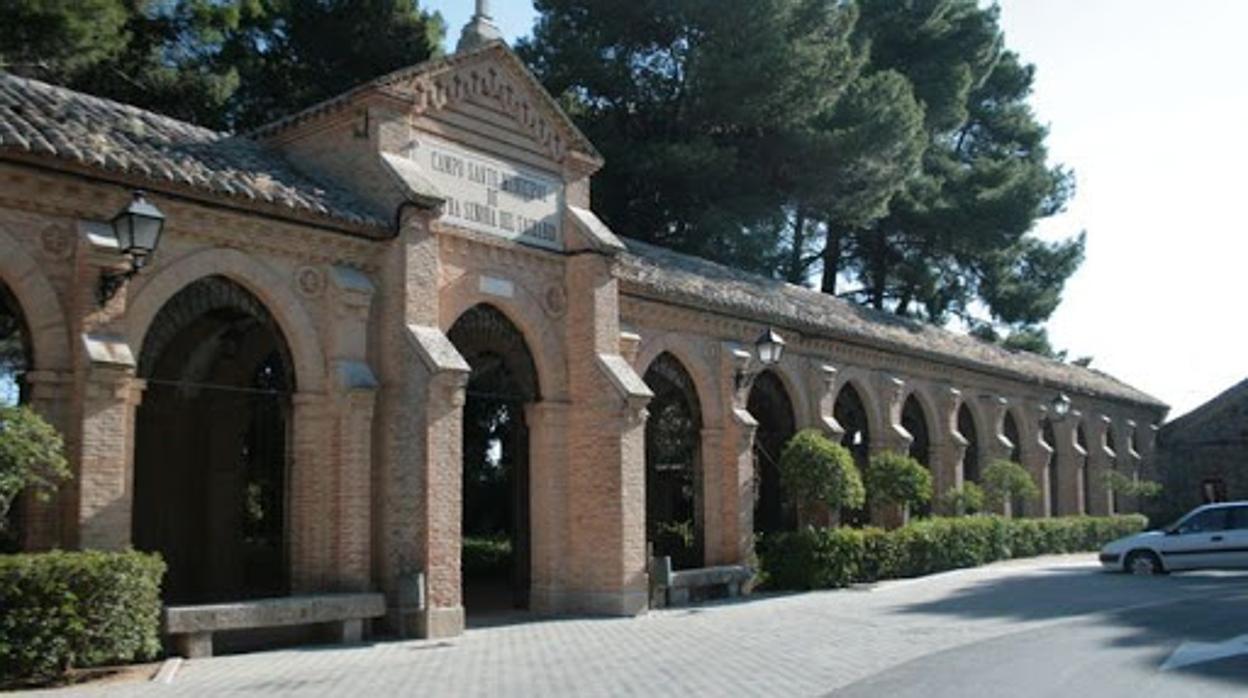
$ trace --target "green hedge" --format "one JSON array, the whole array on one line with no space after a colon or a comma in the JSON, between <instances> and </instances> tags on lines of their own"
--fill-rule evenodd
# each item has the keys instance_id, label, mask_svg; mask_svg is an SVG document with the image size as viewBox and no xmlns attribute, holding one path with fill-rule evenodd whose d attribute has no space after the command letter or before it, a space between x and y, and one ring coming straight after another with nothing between
<instances>
[{"instance_id":1,"label":"green hedge","mask_svg":"<svg viewBox=\"0 0 1248 698\"><path fill-rule=\"evenodd\" d=\"M135 552L58 552L0 556L0 684L12 684L18 681L47 681L74 667L87 667L130 662L152 658L160 651L158 628L161 607L160 584L166 568L159 556Z\"/></svg>"},{"instance_id":2,"label":"green hedge","mask_svg":"<svg viewBox=\"0 0 1248 698\"><path fill-rule=\"evenodd\" d=\"M1112 540L1144 530L1148 520L1139 514L1111 517L1074 517L1043 519L1010 519L994 516L925 519L892 531L875 528L810 528L766 536L757 541L764 585L769 588L799 590L843 587L852 583L923 575L948 570L976 566L1003 559L1094 550Z\"/></svg>"}]
</instances>

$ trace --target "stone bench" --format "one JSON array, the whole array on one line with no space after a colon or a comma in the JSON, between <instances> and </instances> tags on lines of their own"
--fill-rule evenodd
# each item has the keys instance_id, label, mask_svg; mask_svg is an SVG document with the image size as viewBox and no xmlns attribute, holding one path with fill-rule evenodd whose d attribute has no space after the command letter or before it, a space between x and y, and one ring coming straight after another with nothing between
<instances>
[{"instance_id":1,"label":"stone bench","mask_svg":"<svg viewBox=\"0 0 1248 698\"><path fill-rule=\"evenodd\" d=\"M334 641L349 643L360 642L363 638L364 620L385 615L384 595L377 593L308 595L259 599L208 605L171 606L165 608L162 626L164 632L171 636L177 654L187 658L211 657L213 653L213 633L222 631L304 625L322 625L332 631Z\"/></svg>"},{"instance_id":2,"label":"stone bench","mask_svg":"<svg viewBox=\"0 0 1248 698\"><path fill-rule=\"evenodd\" d=\"M676 571L672 571L670 557L663 557L654 559L654 569L652 573L657 576L656 582L665 592L666 605L683 605L689 603L695 591L720 588L725 589L729 597L739 597L754 575L753 569L745 565L725 565Z\"/></svg>"}]
</instances>

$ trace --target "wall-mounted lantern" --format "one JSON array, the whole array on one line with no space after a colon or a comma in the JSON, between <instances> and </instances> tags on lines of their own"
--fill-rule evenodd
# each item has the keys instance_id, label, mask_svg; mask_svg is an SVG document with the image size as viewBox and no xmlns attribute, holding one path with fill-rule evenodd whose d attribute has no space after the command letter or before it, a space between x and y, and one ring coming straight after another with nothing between
<instances>
[{"instance_id":1,"label":"wall-mounted lantern","mask_svg":"<svg viewBox=\"0 0 1248 698\"><path fill-rule=\"evenodd\" d=\"M107 304L127 281L141 271L150 255L155 252L160 240L165 221L165 215L145 198L144 191L135 191L131 202L111 219L111 226L117 242L118 251L129 258L131 268L123 272L105 273L101 275L97 295L100 306Z\"/></svg>"},{"instance_id":2,"label":"wall-mounted lantern","mask_svg":"<svg viewBox=\"0 0 1248 698\"><path fill-rule=\"evenodd\" d=\"M735 377L736 387L740 389L750 384L762 371L779 363L784 352L785 340L769 326L755 341L755 354L757 358L758 366L754 368L744 367L738 369Z\"/></svg>"},{"instance_id":3,"label":"wall-mounted lantern","mask_svg":"<svg viewBox=\"0 0 1248 698\"><path fill-rule=\"evenodd\" d=\"M1050 407L1056 418L1060 420L1065 418L1070 413L1071 407L1071 400L1065 393L1060 393L1050 402Z\"/></svg>"}]
</instances>

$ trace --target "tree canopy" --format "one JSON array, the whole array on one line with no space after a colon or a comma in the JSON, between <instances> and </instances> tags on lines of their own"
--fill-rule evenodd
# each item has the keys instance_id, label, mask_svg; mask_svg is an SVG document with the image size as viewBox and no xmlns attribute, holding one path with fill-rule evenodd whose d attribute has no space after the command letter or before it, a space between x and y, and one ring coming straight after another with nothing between
<instances>
[{"instance_id":1,"label":"tree canopy","mask_svg":"<svg viewBox=\"0 0 1248 698\"><path fill-rule=\"evenodd\" d=\"M986 340L1001 341L1018 334L1012 346L1051 354L1042 326L1057 307L1064 283L1083 260L1084 237L1048 243L1031 234L1036 221L1060 211L1074 191L1071 173L1047 162L1046 130L1027 104L1035 71L1005 47L996 6L982 7L974 0L638 0L536 0L539 17L533 36L517 49L603 152L608 164L594 182L594 208L621 233L799 283L814 283L824 291L891 312L944 324L957 320Z\"/></svg>"},{"instance_id":2,"label":"tree canopy","mask_svg":"<svg viewBox=\"0 0 1248 698\"><path fill-rule=\"evenodd\" d=\"M594 179L595 210L620 233L825 291L884 311L941 324L957 323L986 340L1054 356L1043 325L1059 305L1064 284L1083 260L1084 235L1052 242L1032 233L1037 221L1061 211L1074 191L1073 175L1048 161L1047 130L1027 105L1036 71L1006 47L996 7L962 0L536 0L538 24L516 49L602 152L608 164ZM216 128L246 130L351 88L375 76L435 56L446 31L440 15L421 10L417 0L12 0L0 31L2 67Z\"/></svg>"},{"instance_id":3,"label":"tree canopy","mask_svg":"<svg viewBox=\"0 0 1248 698\"><path fill-rule=\"evenodd\" d=\"M420 10L417 0L13 0L0 27L0 67L214 128L246 130L343 92L373 77L429 58L438 52L445 28L440 15Z\"/></svg>"}]
</instances>

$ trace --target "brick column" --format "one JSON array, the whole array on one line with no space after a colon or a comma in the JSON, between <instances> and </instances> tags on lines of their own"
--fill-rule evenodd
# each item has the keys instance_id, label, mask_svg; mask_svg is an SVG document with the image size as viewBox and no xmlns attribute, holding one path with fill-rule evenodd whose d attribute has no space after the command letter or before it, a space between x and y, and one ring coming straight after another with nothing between
<instances>
[{"instance_id":1,"label":"brick column","mask_svg":"<svg viewBox=\"0 0 1248 698\"><path fill-rule=\"evenodd\" d=\"M289 522L290 576L292 593L306 593L324 590L333 568L333 533L331 517L333 499L331 466L325 456L329 446L328 438L334 427L327 394L300 392L292 396L292 407L289 482Z\"/></svg>"},{"instance_id":2,"label":"brick column","mask_svg":"<svg viewBox=\"0 0 1248 698\"><path fill-rule=\"evenodd\" d=\"M1057 460L1057 469L1059 480L1056 514L1064 516L1078 514L1082 509L1082 496L1081 469L1086 452L1076 444L1076 429L1082 417L1081 413L1072 409L1065 418L1053 421L1053 430L1057 440L1054 446L1054 454Z\"/></svg>"},{"instance_id":3,"label":"brick column","mask_svg":"<svg viewBox=\"0 0 1248 698\"><path fill-rule=\"evenodd\" d=\"M645 543L645 405L653 394L620 353L621 340L618 306L618 282L612 273L612 255L587 253L569 257L564 270L569 301L565 321L569 396L572 402L567 421L564 491L569 513L561 579L545 594L544 610L632 616L645 610L649 600Z\"/></svg>"},{"instance_id":4,"label":"brick column","mask_svg":"<svg viewBox=\"0 0 1248 698\"><path fill-rule=\"evenodd\" d=\"M1040 517L1053 515L1054 503L1050 501L1050 492L1048 470L1049 461L1053 454L1053 448L1044 442L1042 424L1048 413L1047 407L1041 403L1027 402L1023 404L1023 418L1018 425L1020 432L1020 456L1023 466L1032 476L1040 491L1040 495L1024 507L1026 515Z\"/></svg>"},{"instance_id":5,"label":"brick column","mask_svg":"<svg viewBox=\"0 0 1248 698\"><path fill-rule=\"evenodd\" d=\"M568 575L564 565L569 523L567 481L567 427L570 405L567 401L546 401L525 405L525 416L529 431L530 453L530 473L531 589L530 603L532 610L539 612L555 611L563 579Z\"/></svg>"},{"instance_id":6,"label":"brick column","mask_svg":"<svg viewBox=\"0 0 1248 698\"><path fill-rule=\"evenodd\" d=\"M957 418L962 399L961 390L946 385L936 387L934 398L936 411L935 420L937 427L936 431L930 435L931 465L933 480L933 510L943 514L953 513L942 505L945 493L961 487L963 482L963 472L962 463L968 443L957 429Z\"/></svg>"},{"instance_id":7,"label":"brick column","mask_svg":"<svg viewBox=\"0 0 1248 698\"><path fill-rule=\"evenodd\" d=\"M749 391L753 380L744 380L739 387L736 383L737 372L755 371L750 352L734 343L728 342L720 346L718 372L723 420L723 425L713 437L719 446L716 459L707 463L708 475L704 478L707 542L704 553L705 565L715 565L744 563L751 559L753 551L754 467L753 442L758 423L747 410Z\"/></svg>"},{"instance_id":8,"label":"brick column","mask_svg":"<svg viewBox=\"0 0 1248 698\"><path fill-rule=\"evenodd\" d=\"M131 543L135 415L145 383L133 377L133 365L98 364L91 368L83 386L81 435L78 450L79 471L75 474L79 499L77 510L77 548L115 550L124 548Z\"/></svg>"},{"instance_id":9,"label":"brick column","mask_svg":"<svg viewBox=\"0 0 1248 698\"><path fill-rule=\"evenodd\" d=\"M980 407L983 417L983 432L980 436L980 472L982 477L983 470L994 461L1005 460L1009 457L1013 446L1002 431L1006 418L1006 411L1011 403L1004 397L993 395L981 395L980 400ZM1007 501L1002 503L995 513L1013 517L1013 502Z\"/></svg>"},{"instance_id":10,"label":"brick column","mask_svg":"<svg viewBox=\"0 0 1248 698\"><path fill-rule=\"evenodd\" d=\"M1139 453L1132 446L1132 440L1137 428L1136 421L1127 419L1117 423L1116 428L1115 442L1117 449L1115 464L1119 472L1129 479L1135 480L1139 471L1141 460ZM1130 497L1125 494L1118 494L1118 511L1123 512L1132 512L1138 510L1138 503L1134 497Z\"/></svg>"},{"instance_id":11,"label":"brick column","mask_svg":"<svg viewBox=\"0 0 1248 698\"><path fill-rule=\"evenodd\" d=\"M1088 441L1088 453L1087 480L1085 485L1088 489L1090 509L1087 513L1091 515L1102 516L1112 513L1112 498L1110 489L1106 485L1106 479L1113 466L1114 454L1108 449L1106 435L1112 426L1111 418L1106 415L1099 415L1089 420L1086 434Z\"/></svg>"},{"instance_id":12,"label":"brick column","mask_svg":"<svg viewBox=\"0 0 1248 698\"><path fill-rule=\"evenodd\" d=\"M404 212L401 234L382 255L377 296L378 338L369 355L375 355L379 382L373 425L375 467L371 484L374 576L386 596L388 629L403 636L440 637L460 634L464 626L460 573L462 486L462 406L470 368L438 326L439 241L429 228L434 211L408 209Z\"/></svg>"},{"instance_id":13,"label":"brick column","mask_svg":"<svg viewBox=\"0 0 1248 698\"><path fill-rule=\"evenodd\" d=\"M905 381L897 377L884 373L878 373L876 379L876 386L881 428L871 431L870 455L874 456L887 451L903 454L908 453L912 437L901 427L901 415L906 385ZM868 488L867 495L873 522L888 528L894 528L905 524L908 520L908 512L903 505L881 505L871 502L872 494Z\"/></svg>"},{"instance_id":14,"label":"brick column","mask_svg":"<svg viewBox=\"0 0 1248 698\"><path fill-rule=\"evenodd\" d=\"M345 391L338 404L338 409L334 423L337 461L334 465L335 512L332 518L335 523L335 561L330 582L332 588L339 591L368 591L371 587L372 427L376 388L357 386Z\"/></svg>"},{"instance_id":15,"label":"brick column","mask_svg":"<svg viewBox=\"0 0 1248 698\"><path fill-rule=\"evenodd\" d=\"M42 551L67 545L63 528L65 511L72 502L73 482L68 481L58 484L58 491L46 500L30 495L23 496L22 546L25 551ZM60 432L65 443L65 450L67 455L76 451L69 439L72 432L69 428L71 417L73 393L73 376L70 372L50 371L31 371L26 374L25 378L30 390L29 406Z\"/></svg>"}]
</instances>

